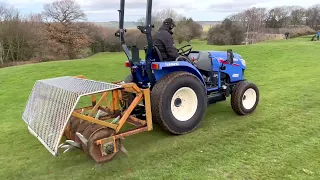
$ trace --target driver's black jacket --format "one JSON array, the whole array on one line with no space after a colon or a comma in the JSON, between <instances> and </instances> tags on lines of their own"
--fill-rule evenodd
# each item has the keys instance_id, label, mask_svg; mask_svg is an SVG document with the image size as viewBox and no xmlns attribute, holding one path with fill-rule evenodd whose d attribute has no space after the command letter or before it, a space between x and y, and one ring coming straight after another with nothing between
<instances>
[{"instance_id":1,"label":"driver's black jacket","mask_svg":"<svg viewBox=\"0 0 320 180\"><path fill-rule=\"evenodd\" d=\"M154 45L160 50L162 56L165 61L173 61L178 57L180 56L177 49L174 46L174 41L172 36L173 32L170 30L168 26L164 25L162 25L159 29L157 33L155 34L153 44Z\"/></svg>"}]
</instances>

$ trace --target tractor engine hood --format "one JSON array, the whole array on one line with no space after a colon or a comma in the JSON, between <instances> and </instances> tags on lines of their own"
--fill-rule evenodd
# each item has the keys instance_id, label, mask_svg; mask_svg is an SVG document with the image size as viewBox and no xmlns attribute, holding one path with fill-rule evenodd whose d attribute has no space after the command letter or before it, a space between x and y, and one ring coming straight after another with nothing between
<instances>
[{"instance_id":1,"label":"tractor engine hood","mask_svg":"<svg viewBox=\"0 0 320 180\"><path fill-rule=\"evenodd\" d=\"M222 59L223 60L227 60L227 55L226 51L208 51L211 56L211 58L217 59L218 60ZM241 65L244 69L246 67L246 63L245 61L240 54L234 53L233 52L234 58L234 63Z\"/></svg>"}]
</instances>

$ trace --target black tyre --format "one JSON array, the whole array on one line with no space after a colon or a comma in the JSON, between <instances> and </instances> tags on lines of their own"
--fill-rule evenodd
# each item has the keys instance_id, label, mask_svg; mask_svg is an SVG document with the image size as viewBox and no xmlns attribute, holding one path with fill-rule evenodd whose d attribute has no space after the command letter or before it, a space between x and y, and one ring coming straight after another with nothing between
<instances>
[{"instance_id":1,"label":"black tyre","mask_svg":"<svg viewBox=\"0 0 320 180\"><path fill-rule=\"evenodd\" d=\"M203 84L197 77L192 74L185 72L174 72L167 75L157 82L153 88L151 94L151 104L153 120L157 122L163 129L170 133L179 135L188 133L192 131L197 128L200 124L204 116L207 105L207 99L206 90Z\"/></svg>"},{"instance_id":2,"label":"black tyre","mask_svg":"<svg viewBox=\"0 0 320 180\"><path fill-rule=\"evenodd\" d=\"M246 81L241 81L233 88L231 98L231 104L232 108L236 114L241 115L246 115L252 113L256 108L259 102L259 90L257 86L253 83Z\"/></svg>"}]
</instances>

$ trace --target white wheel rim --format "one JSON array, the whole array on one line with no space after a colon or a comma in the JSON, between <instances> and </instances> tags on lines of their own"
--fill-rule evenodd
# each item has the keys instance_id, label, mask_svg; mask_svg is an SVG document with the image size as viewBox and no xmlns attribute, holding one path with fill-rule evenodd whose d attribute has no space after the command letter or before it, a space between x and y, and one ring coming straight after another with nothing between
<instances>
[{"instance_id":1,"label":"white wheel rim","mask_svg":"<svg viewBox=\"0 0 320 180\"><path fill-rule=\"evenodd\" d=\"M178 89L173 96L171 102L171 111L173 115L177 120L182 121L186 121L190 119L195 113L197 109L198 103L197 95L196 94L191 88L187 87L183 87L179 89Z\"/></svg>"},{"instance_id":2,"label":"white wheel rim","mask_svg":"<svg viewBox=\"0 0 320 180\"><path fill-rule=\"evenodd\" d=\"M242 103L244 107L244 108L249 110L249 109L253 108L256 102L256 96L257 98L256 91L254 89L250 88L246 90L243 95L242 99Z\"/></svg>"}]
</instances>

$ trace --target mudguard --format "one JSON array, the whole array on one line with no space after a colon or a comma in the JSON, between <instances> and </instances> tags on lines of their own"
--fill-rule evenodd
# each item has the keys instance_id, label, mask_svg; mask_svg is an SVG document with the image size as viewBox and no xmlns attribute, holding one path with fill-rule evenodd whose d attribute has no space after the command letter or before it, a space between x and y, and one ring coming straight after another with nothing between
<instances>
[{"instance_id":1,"label":"mudguard","mask_svg":"<svg viewBox=\"0 0 320 180\"><path fill-rule=\"evenodd\" d=\"M170 73L178 71L183 71L191 73L198 77L205 87L205 82L201 74L198 69L188 62L182 61L169 61L167 62L153 62L151 67L154 72L154 75L156 79L156 81L159 81L161 78Z\"/></svg>"}]
</instances>

